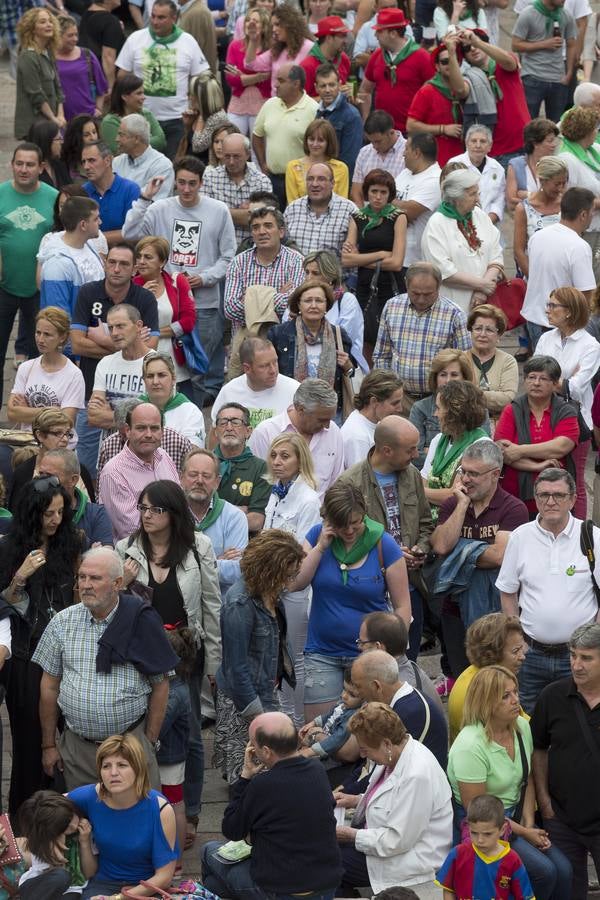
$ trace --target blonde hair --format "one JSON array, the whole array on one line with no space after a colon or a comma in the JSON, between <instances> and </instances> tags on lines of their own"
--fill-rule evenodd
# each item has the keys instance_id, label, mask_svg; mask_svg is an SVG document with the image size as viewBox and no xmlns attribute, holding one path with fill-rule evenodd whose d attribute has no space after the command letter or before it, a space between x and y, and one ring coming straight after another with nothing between
<instances>
[{"instance_id":1,"label":"blonde hair","mask_svg":"<svg viewBox=\"0 0 600 900\"><path fill-rule=\"evenodd\" d=\"M27 10L18 22L16 28L19 41L19 50L34 50L39 52L39 47L35 39L35 29L40 12L44 12L48 14L53 25L53 36L47 47L53 57L55 56L61 41L61 36L59 24L57 18L49 11L47 7L38 7Z\"/></svg>"},{"instance_id":2,"label":"blonde hair","mask_svg":"<svg viewBox=\"0 0 600 900\"><path fill-rule=\"evenodd\" d=\"M436 394L438 389L437 384L437 377L440 372L450 364L454 362L458 362L464 380L475 384L475 376L473 368L468 357L464 351L447 348L439 351L432 360L428 381L428 386L431 393Z\"/></svg>"},{"instance_id":3,"label":"blonde hair","mask_svg":"<svg viewBox=\"0 0 600 900\"><path fill-rule=\"evenodd\" d=\"M568 169L567 164L563 160L553 156L544 156L536 163L536 173L540 181L548 180L552 178L561 176L568 177Z\"/></svg>"},{"instance_id":4,"label":"blonde hair","mask_svg":"<svg viewBox=\"0 0 600 900\"><path fill-rule=\"evenodd\" d=\"M518 689L518 682L516 676L505 667L498 665L492 665L484 668L477 672L468 688L464 702L462 726L479 724L483 725L488 740L492 741L491 720L495 709L502 700L505 689L506 680L511 681ZM517 728L514 722L512 728Z\"/></svg>"},{"instance_id":5,"label":"blonde hair","mask_svg":"<svg viewBox=\"0 0 600 900\"><path fill-rule=\"evenodd\" d=\"M120 756L128 762L135 774L134 789L138 800L147 797L150 791L150 782L147 762L144 750L140 742L134 734L128 732L122 735L112 735L102 742L96 753L96 767L99 780L99 795L106 798L110 793L103 784L101 771L104 760L110 756Z\"/></svg>"},{"instance_id":6,"label":"blonde hair","mask_svg":"<svg viewBox=\"0 0 600 900\"><path fill-rule=\"evenodd\" d=\"M47 433L52 428L57 426L59 427L63 426L69 429L73 429L73 424L70 418L61 408L55 407L42 409L35 417L32 422L32 432L37 443L36 432Z\"/></svg>"},{"instance_id":7,"label":"blonde hair","mask_svg":"<svg viewBox=\"0 0 600 900\"><path fill-rule=\"evenodd\" d=\"M147 236L138 241L135 247L135 256L138 257L142 250L149 246L155 250L162 264L164 265L168 259L170 251L170 247L169 243L165 238L157 236Z\"/></svg>"},{"instance_id":8,"label":"blonde hair","mask_svg":"<svg viewBox=\"0 0 600 900\"><path fill-rule=\"evenodd\" d=\"M270 455L273 450L287 444L293 448L299 467L299 474L308 485L314 490L318 490L318 483L314 469L311 452L305 439L300 434L286 432L274 438L270 445L268 459L270 459Z\"/></svg>"},{"instance_id":9,"label":"blonde hair","mask_svg":"<svg viewBox=\"0 0 600 900\"><path fill-rule=\"evenodd\" d=\"M63 309L53 306L48 306L38 312L35 320L36 324L42 319L46 320L56 329L63 344L68 340L71 322L69 315Z\"/></svg>"}]
</instances>

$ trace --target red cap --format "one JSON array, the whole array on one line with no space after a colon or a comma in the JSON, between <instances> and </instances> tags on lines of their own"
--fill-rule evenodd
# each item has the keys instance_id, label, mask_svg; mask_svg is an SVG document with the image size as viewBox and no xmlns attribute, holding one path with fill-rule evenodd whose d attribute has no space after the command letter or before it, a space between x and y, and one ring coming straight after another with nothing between
<instances>
[{"instance_id":1,"label":"red cap","mask_svg":"<svg viewBox=\"0 0 600 900\"><path fill-rule=\"evenodd\" d=\"M349 33L349 30L339 16L327 16L320 20L317 27L316 36L318 38L324 37L330 35L345 35Z\"/></svg>"},{"instance_id":2,"label":"red cap","mask_svg":"<svg viewBox=\"0 0 600 900\"><path fill-rule=\"evenodd\" d=\"M373 27L375 31L387 29L394 29L402 27L406 27L409 23L402 10L395 8L386 8L377 13L377 22Z\"/></svg>"},{"instance_id":3,"label":"red cap","mask_svg":"<svg viewBox=\"0 0 600 900\"><path fill-rule=\"evenodd\" d=\"M445 43L442 42L436 47L431 51L431 55L434 62L437 64L438 58L442 51L447 51L447 47ZM461 45L456 45L456 52L457 58L459 63L462 62L463 56Z\"/></svg>"}]
</instances>

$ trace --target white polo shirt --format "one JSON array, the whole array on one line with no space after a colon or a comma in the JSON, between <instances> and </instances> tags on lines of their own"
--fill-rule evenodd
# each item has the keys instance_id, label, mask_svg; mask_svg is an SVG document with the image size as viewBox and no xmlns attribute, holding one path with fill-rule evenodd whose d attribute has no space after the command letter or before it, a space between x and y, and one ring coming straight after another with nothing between
<instances>
[{"instance_id":1,"label":"white polo shirt","mask_svg":"<svg viewBox=\"0 0 600 900\"><path fill-rule=\"evenodd\" d=\"M520 619L525 633L537 641L547 644L568 642L573 631L578 627L594 620L599 610L593 588L588 560L581 551L580 544L581 521L569 514L569 520L564 530L556 537L540 526L538 519L518 527L510 535L496 585L499 590L508 593L519 593ZM600 530L594 526L595 576L600 584Z\"/></svg>"}]
</instances>

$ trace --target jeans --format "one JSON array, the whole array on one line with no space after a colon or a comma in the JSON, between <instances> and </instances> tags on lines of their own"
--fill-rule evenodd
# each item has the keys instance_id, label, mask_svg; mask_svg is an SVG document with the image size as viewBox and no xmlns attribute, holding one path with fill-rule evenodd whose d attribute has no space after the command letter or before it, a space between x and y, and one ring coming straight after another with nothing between
<instances>
[{"instance_id":1,"label":"jeans","mask_svg":"<svg viewBox=\"0 0 600 900\"><path fill-rule=\"evenodd\" d=\"M39 355L34 339L35 325L35 318L39 309L39 291L29 297L17 297L0 288L0 373L3 373L8 345L15 318L18 312L20 317L19 330L22 338L18 351L32 359ZM0 383L0 407L3 401L3 378Z\"/></svg>"},{"instance_id":2,"label":"jeans","mask_svg":"<svg viewBox=\"0 0 600 900\"><path fill-rule=\"evenodd\" d=\"M569 900L572 877L572 865L562 852L554 845L545 851L539 850L521 836L511 839L511 846L520 857L528 874L537 900Z\"/></svg>"},{"instance_id":3,"label":"jeans","mask_svg":"<svg viewBox=\"0 0 600 900\"><path fill-rule=\"evenodd\" d=\"M329 702L334 703L339 700L343 687L343 677L345 669L352 666L356 656L332 657L314 653L305 653L305 688L304 701L306 705L317 704Z\"/></svg>"},{"instance_id":4,"label":"jeans","mask_svg":"<svg viewBox=\"0 0 600 900\"><path fill-rule=\"evenodd\" d=\"M79 439L76 450L80 464L88 470L92 478L95 479L97 474L97 468L100 440L102 429L89 425L87 413L87 408L78 412L76 420L76 430Z\"/></svg>"},{"instance_id":5,"label":"jeans","mask_svg":"<svg viewBox=\"0 0 600 900\"><path fill-rule=\"evenodd\" d=\"M194 402L201 410L205 399L209 394L214 399L223 383L224 371L224 350L223 341L224 319L219 308L212 309L196 309L196 327L209 362L209 370L203 375L192 375Z\"/></svg>"},{"instance_id":6,"label":"jeans","mask_svg":"<svg viewBox=\"0 0 600 900\"><path fill-rule=\"evenodd\" d=\"M548 327L532 322L527 322L526 325L527 330L531 344L532 353L535 355L535 349L542 334L550 330Z\"/></svg>"},{"instance_id":7,"label":"jeans","mask_svg":"<svg viewBox=\"0 0 600 900\"><path fill-rule=\"evenodd\" d=\"M573 871L573 875L570 895L571 900L587 900L588 894L588 875L587 860L588 852L592 856L597 874L600 878L600 834L591 835L578 833L557 817L543 820L544 827L548 832L553 844L570 860Z\"/></svg>"},{"instance_id":8,"label":"jeans","mask_svg":"<svg viewBox=\"0 0 600 900\"><path fill-rule=\"evenodd\" d=\"M531 118L537 118L540 114L540 109L543 101L545 108L545 117L555 122L559 121L566 107L567 95L567 86L559 83L544 81L530 75L524 75L522 79L526 100Z\"/></svg>"},{"instance_id":9,"label":"jeans","mask_svg":"<svg viewBox=\"0 0 600 900\"><path fill-rule=\"evenodd\" d=\"M409 631L409 645L407 649L406 654L411 661L416 661L420 651L420 647L423 629L423 599L419 591L413 586L409 584L410 590L412 620Z\"/></svg>"},{"instance_id":10,"label":"jeans","mask_svg":"<svg viewBox=\"0 0 600 900\"><path fill-rule=\"evenodd\" d=\"M523 155L524 151L522 147L520 149L503 154L494 157L498 163L502 166L506 173L508 168L508 164L510 160L518 156Z\"/></svg>"},{"instance_id":11,"label":"jeans","mask_svg":"<svg viewBox=\"0 0 600 900\"><path fill-rule=\"evenodd\" d=\"M165 135L166 141L166 147L165 154L170 160L174 159L180 143L184 135L184 125L181 117L168 120L160 121L159 123Z\"/></svg>"},{"instance_id":12,"label":"jeans","mask_svg":"<svg viewBox=\"0 0 600 900\"><path fill-rule=\"evenodd\" d=\"M201 808L201 799L203 786L204 764L204 750L201 729L202 712L201 707L201 695L202 673L198 672L193 674L189 684L192 713L190 720L190 731L185 769L184 787L183 789L186 817L191 818L199 815Z\"/></svg>"},{"instance_id":13,"label":"jeans","mask_svg":"<svg viewBox=\"0 0 600 900\"><path fill-rule=\"evenodd\" d=\"M531 715L534 709L536 700L543 688L561 678L567 677L571 674L569 653L566 649L561 655L551 655L530 647L518 674L520 701L521 705L526 712Z\"/></svg>"}]
</instances>

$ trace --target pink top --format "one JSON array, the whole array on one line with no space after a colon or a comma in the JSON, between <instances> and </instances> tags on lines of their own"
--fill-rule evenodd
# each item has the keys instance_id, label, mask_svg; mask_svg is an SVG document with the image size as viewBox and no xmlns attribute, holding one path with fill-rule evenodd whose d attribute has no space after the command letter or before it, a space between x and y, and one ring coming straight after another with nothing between
<instances>
[{"instance_id":1,"label":"pink top","mask_svg":"<svg viewBox=\"0 0 600 900\"><path fill-rule=\"evenodd\" d=\"M276 79L279 69L286 64L294 64L299 65L308 54L314 45L314 41L307 38L304 41L298 53L295 57L291 57L285 48L276 59L273 60L272 51L268 50L256 56L254 60L246 64L248 69L255 72L260 71L267 71L271 70L271 95L276 97Z\"/></svg>"},{"instance_id":2,"label":"pink top","mask_svg":"<svg viewBox=\"0 0 600 900\"><path fill-rule=\"evenodd\" d=\"M257 71L266 71L269 69L252 69L244 64L246 50L243 39L239 40L233 40L228 46L226 58L226 63L235 66L245 74L256 74ZM243 86L241 79L237 76L226 74L226 80L231 87L233 96L240 97L249 88ZM271 95L271 85L268 79L253 86L254 88L258 89L263 97L267 100Z\"/></svg>"}]
</instances>

